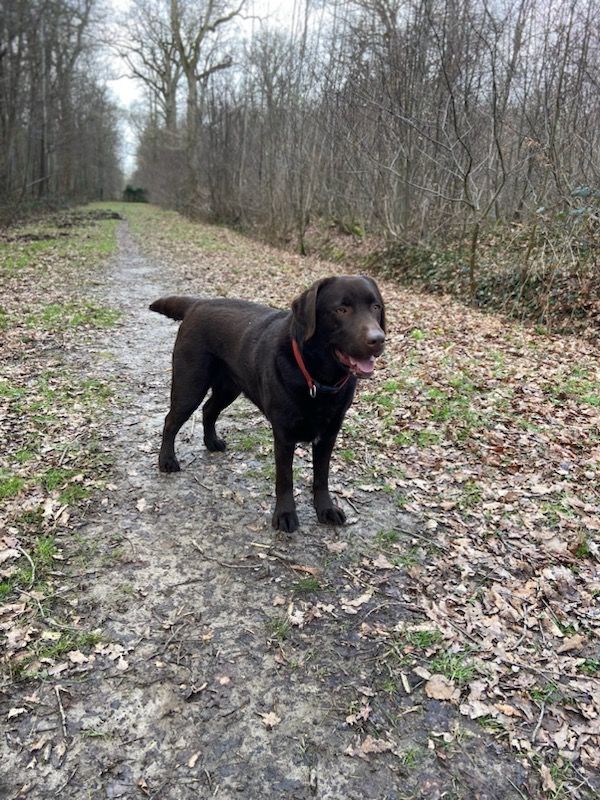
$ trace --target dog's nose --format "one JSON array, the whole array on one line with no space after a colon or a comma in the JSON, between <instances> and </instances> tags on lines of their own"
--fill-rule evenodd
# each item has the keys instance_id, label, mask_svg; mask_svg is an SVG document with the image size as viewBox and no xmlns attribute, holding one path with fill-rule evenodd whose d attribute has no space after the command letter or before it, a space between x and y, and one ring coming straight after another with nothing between
<instances>
[{"instance_id":1,"label":"dog's nose","mask_svg":"<svg viewBox=\"0 0 600 800\"><path fill-rule=\"evenodd\" d=\"M382 344L385 340L385 334L381 329L377 328L370 328L367 334L367 343L371 346L376 346Z\"/></svg>"}]
</instances>

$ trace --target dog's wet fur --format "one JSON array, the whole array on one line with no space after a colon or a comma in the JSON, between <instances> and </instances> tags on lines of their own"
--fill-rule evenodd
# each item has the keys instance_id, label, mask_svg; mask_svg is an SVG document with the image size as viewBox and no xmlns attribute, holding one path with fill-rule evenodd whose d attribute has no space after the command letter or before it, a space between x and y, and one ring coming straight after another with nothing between
<instances>
[{"instance_id":1,"label":"dog's wet fur","mask_svg":"<svg viewBox=\"0 0 600 800\"><path fill-rule=\"evenodd\" d=\"M211 451L223 451L227 445L216 433L215 424L219 414L243 392L263 413L272 424L276 467L276 502L272 520L273 528L291 532L299 526L293 494L292 461L297 442L312 442L313 464L313 501L320 522L338 526L345 522L344 512L333 503L328 486L330 457L345 414L352 401L358 377L366 377L373 372L374 359L383 352L385 337L385 305L375 282L367 276L328 277L315 283L293 301L289 312L237 299L204 299L177 296L161 298L150 305L150 309L181 322L174 349L170 412L166 415L158 466L163 473L180 471L174 448L177 433L211 390L211 395L202 408L205 446ZM306 370L316 385L312 393L293 352L292 339L297 341Z\"/></svg>"}]
</instances>

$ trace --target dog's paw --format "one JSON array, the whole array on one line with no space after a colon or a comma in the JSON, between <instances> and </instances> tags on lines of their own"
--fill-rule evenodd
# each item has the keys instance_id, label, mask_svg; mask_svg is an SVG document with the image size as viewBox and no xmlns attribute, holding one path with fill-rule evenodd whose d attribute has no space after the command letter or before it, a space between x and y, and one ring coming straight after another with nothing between
<instances>
[{"instance_id":1,"label":"dog's paw","mask_svg":"<svg viewBox=\"0 0 600 800\"><path fill-rule=\"evenodd\" d=\"M276 509L272 518L272 525L275 530L279 530L290 533L296 530L299 525L298 517L296 511L279 511Z\"/></svg>"},{"instance_id":2,"label":"dog's paw","mask_svg":"<svg viewBox=\"0 0 600 800\"><path fill-rule=\"evenodd\" d=\"M225 451L227 447L226 443L223 439L216 437L210 438L206 437L204 440L205 445L208 450L212 452L221 452Z\"/></svg>"},{"instance_id":3,"label":"dog's paw","mask_svg":"<svg viewBox=\"0 0 600 800\"><path fill-rule=\"evenodd\" d=\"M324 508L317 510L317 515L319 522L330 525L344 525L346 521L345 513L337 506L333 506Z\"/></svg>"},{"instance_id":4,"label":"dog's paw","mask_svg":"<svg viewBox=\"0 0 600 800\"><path fill-rule=\"evenodd\" d=\"M164 473L174 473L182 470L177 459L174 455L173 457L159 458L159 470Z\"/></svg>"}]
</instances>

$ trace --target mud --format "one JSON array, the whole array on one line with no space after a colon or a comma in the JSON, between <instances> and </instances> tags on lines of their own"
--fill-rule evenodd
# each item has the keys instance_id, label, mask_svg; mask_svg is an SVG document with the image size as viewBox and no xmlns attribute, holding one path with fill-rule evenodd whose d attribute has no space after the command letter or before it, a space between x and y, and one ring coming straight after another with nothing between
<instances>
[{"instance_id":1,"label":"mud","mask_svg":"<svg viewBox=\"0 0 600 800\"><path fill-rule=\"evenodd\" d=\"M22 684L10 704L26 707L29 713L8 721L2 741L2 796L36 798L264 798L348 800L407 798L517 798L538 796L528 773L506 746L448 704L425 698L418 677L406 669L407 693L388 643L362 635L363 626L422 620L411 600L410 577L406 569L372 577L376 593L363 604L342 606L367 591L353 578L352 567L373 550L373 539L380 530L395 527L406 532L407 547L421 532L419 520L400 511L384 493L355 489L351 502L344 499L344 478L338 472L335 483L352 524L340 530L319 526L309 503L310 465L303 451L297 456L300 530L291 537L275 533L270 527L273 487L271 455L246 441L268 442L268 427L250 403L238 402L223 416L220 429L230 446L226 453L210 454L202 447L201 422L188 424L177 441L182 473L162 476L155 467L161 429L168 402L169 362L177 325L146 310L149 302L162 294L187 289L176 274L141 254L124 221L119 234L119 253L95 291L123 313L123 324L92 350L87 368L116 380L121 396L105 426L104 439L116 462L109 489L76 533L85 558L67 574L66 583L83 619L92 619L102 635L102 644L79 669L47 678L31 702L31 685ZM364 719L351 719L365 706Z\"/></svg>"}]
</instances>

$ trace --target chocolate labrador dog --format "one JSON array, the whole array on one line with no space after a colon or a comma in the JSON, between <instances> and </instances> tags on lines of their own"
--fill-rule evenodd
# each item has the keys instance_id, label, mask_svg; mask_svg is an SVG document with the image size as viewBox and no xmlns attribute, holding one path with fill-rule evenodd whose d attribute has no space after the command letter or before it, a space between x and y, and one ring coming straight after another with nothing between
<instances>
[{"instance_id":1,"label":"chocolate labrador dog","mask_svg":"<svg viewBox=\"0 0 600 800\"><path fill-rule=\"evenodd\" d=\"M150 305L150 309L176 320L182 320L174 347L170 413L166 416L158 466L163 473L180 471L174 448L177 433L201 403L210 387L212 393L202 409L205 446L211 451L224 451L226 443L216 435L215 423L221 411L243 393L263 412L273 427L276 470L276 503L272 520L273 528L291 532L299 526L293 494L292 461L297 442L312 442L314 504L319 521L337 526L346 522L344 512L333 503L328 486L330 457L345 414L352 401L357 379L373 375L375 358L383 352L385 336L384 304L376 283L369 277L328 277L318 281L294 300L288 312L240 300L185 297L163 297Z\"/></svg>"}]
</instances>

